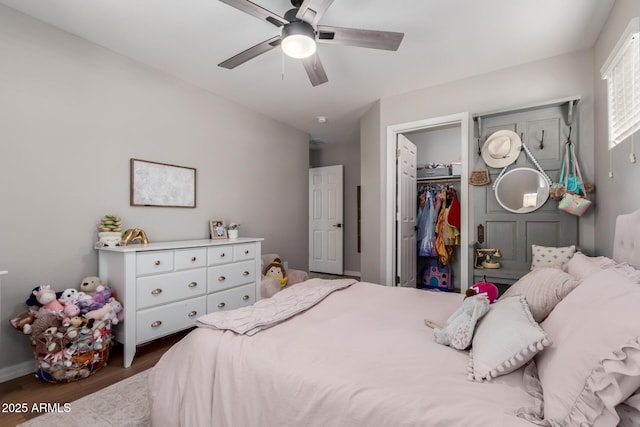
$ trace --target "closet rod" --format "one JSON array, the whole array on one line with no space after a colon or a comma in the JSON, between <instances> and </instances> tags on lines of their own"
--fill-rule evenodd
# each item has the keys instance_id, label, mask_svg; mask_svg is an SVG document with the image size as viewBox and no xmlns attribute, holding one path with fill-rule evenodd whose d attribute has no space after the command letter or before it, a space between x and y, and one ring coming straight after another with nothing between
<instances>
[{"instance_id":1,"label":"closet rod","mask_svg":"<svg viewBox=\"0 0 640 427\"><path fill-rule=\"evenodd\" d=\"M429 178L420 178L416 180L417 184L439 183L444 183L461 182L461 177L457 176L455 177L451 177Z\"/></svg>"}]
</instances>

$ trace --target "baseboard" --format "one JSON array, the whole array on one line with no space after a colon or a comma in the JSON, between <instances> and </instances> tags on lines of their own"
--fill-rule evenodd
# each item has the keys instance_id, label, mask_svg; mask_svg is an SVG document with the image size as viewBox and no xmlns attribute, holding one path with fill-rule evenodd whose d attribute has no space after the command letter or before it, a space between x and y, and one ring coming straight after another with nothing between
<instances>
[{"instance_id":1,"label":"baseboard","mask_svg":"<svg viewBox=\"0 0 640 427\"><path fill-rule=\"evenodd\" d=\"M35 367L35 363L32 359L31 361L22 362L18 364L1 368L0 369L0 383L4 382L26 375L30 374L35 372L34 365Z\"/></svg>"},{"instance_id":2,"label":"baseboard","mask_svg":"<svg viewBox=\"0 0 640 427\"><path fill-rule=\"evenodd\" d=\"M345 270L344 273L344 275L348 276L359 277L361 276L361 273L358 271L351 271Z\"/></svg>"}]
</instances>

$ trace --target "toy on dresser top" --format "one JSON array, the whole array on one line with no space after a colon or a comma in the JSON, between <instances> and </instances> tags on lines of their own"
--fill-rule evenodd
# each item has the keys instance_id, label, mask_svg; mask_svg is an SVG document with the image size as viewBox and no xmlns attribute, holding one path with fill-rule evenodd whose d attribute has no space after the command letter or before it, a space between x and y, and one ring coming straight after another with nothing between
<instances>
[{"instance_id":1,"label":"toy on dresser top","mask_svg":"<svg viewBox=\"0 0 640 427\"><path fill-rule=\"evenodd\" d=\"M79 289L69 288L57 293L48 285L37 286L32 292L26 302L29 309L11 320L11 325L17 330L28 336L37 364L36 376L43 381L56 382L69 382L89 376L103 366L106 361L111 344L111 326L123 321L123 306L113 295L111 290L100 278L92 276L82 280Z\"/></svg>"}]
</instances>

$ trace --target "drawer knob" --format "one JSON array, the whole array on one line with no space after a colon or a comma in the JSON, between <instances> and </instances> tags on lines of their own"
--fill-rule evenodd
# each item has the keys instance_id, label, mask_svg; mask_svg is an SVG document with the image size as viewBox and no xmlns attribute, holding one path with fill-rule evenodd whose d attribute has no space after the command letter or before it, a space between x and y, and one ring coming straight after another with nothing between
<instances>
[{"instance_id":1,"label":"drawer knob","mask_svg":"<svg viewBox=\"0 0 640 427\"><path fill-rule=\"evenodd\" d=\"M248 271L244 271L243 274L243 276L247 276L251 273Z\"/></svg>"},{"instance_id":2,"label":"drawer knob","mask_svg":"<svg viewBox=\"0 0 640 427\"><path fill-rule=\"evenodd\" d=\"M224 252L220 254L220 257L223 258L225 257L225 253Z\"/></svg>"},{"instance_id":3,"label":"drawer knob","mask_svg":"<svg viewBox=\"0 0 640 427\"><path fill-rule=\"evenodd\" d=\"M189 317L193 317L197 315L197 311L193 310L195 311L192 311L189 313L188 314Z\"/></svg>"},{"instance_id":4,"label":"drawer knob","mask_svg":"<svg viewBox=\"0 0 640 427\"><path fill-rule=\"evenodd\" d=\"M220 302L218 305L218 308L224 308L226 304L224 302Z\"/></svg>"},{"instance_id":5,"label":"drawer knob","mask_svg":"<svg viewBox=\"0 0 640 427\"><path fill-rule=\"evenodd\" d=\"M155 321L151 323L151 327L155 328L160 326L162 323L162 322L158 320L159 321Z\"/></svg>"},{"instance_id":6,"label":"drawer knob","mask_svg":"<svg viewBox=\"0 0 640 427\"><path fill-rule=\"evenodd\" d=\"M188 285L188 287L193 288L197 286L199 284L196 282L190 282Z\"/></svg>"},{"instance_id":7,"label":"drawer knob","mask_svg":"<svg viewBox=\"0 0 640 427\"><path fill-rule=\"evenodd\" d=\"M161 262L160 260L156 260L155 263L156 266L158 266L162 263Z\"/></svg>"},{"instance_id":8,"label":"drawer knob","mask_svg":"<svg viewBox=\"0 0 640 427\"><path fill-rule=\"evenodd\" d=\"M195 256L191 258L192 263L193 262L196 262L197 258L197 256L196 258Z\"/></svg>"},{"instance_id":9,"label":"drawer knob","mask_svg":"<svg viewBox=\"0 0 640 427\"><path fill-rule=\"evenodd\" d=\"M218 281L222 282L222 281L226 280L226 277L224 276L219 276Z\"/></svg>"},{"instance_id":10,"label":"drawer knob","mask_svg":"<svg viewBox=\"0 0 640 427\"><path fill-rule=\"evenodd\" d=\"M247 300L250 298L249 295L244 295L242 299L246 301Z\"/></svg>"},{"instance_id":11,"label":"drawer knob","mask_svg":"<svg viewBox=\"0 0 640 427\"><path fill-rule=\"evenodd\" d=\"M245 250L245 255L248 255L250 251L249 250Z\"/></svg>"},{"instance_id":12,"label":"drawer knob","mask_svg":"<svg viewBox=\"0 0 640 427\"><path fill-rule=\"evenodd\" d=\"M157 295L161 293L162 293L162 289L158 288L157 288L151 291L152 296L153 295Z\"/></svg>"}]
</instances>

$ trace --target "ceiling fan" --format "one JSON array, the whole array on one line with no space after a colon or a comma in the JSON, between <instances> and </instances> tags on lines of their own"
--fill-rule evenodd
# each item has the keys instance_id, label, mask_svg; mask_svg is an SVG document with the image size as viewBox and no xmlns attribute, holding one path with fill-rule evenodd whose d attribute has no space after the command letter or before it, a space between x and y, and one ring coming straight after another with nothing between
<instances>
[{"instance_id":1,"label":"ceiling fan","mask_svg":"<svg viewBox=\"0 0 640 427\"><path fill-rule=\"evenodd\" d=\"M247 0L219 0L235 8L281 28L281 34L264 41L218 64L222 68L232 69L278 46L289 56L301 59L312 85L316 86L328 82L326 74L316 51L316 43L336 44L395 51L399 46L403 38L404 33L326 26L317 24L334 0L290 0L293 7L282 17Z\"/></svg>"}]
</instances>

